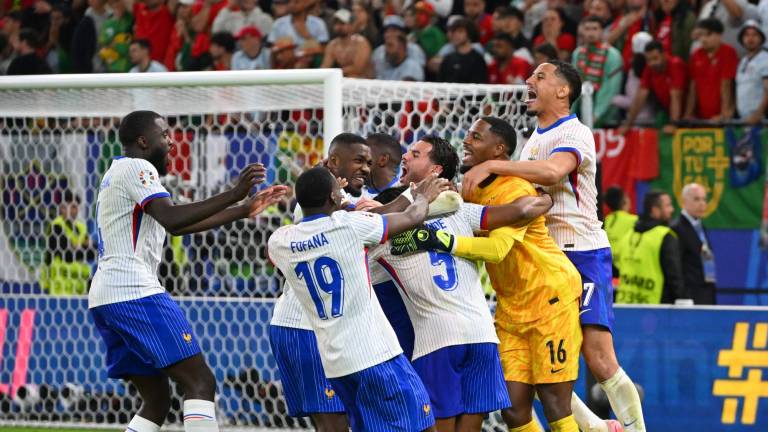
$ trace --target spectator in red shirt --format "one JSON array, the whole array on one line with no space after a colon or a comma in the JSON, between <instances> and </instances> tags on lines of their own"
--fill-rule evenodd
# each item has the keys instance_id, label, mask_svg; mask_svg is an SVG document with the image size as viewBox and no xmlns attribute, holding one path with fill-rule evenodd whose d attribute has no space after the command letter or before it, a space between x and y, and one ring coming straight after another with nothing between
<instances>
[{"instance_id":1,"label":"spectator in red shirt","mask_svg":"<svg viewBox=\"0 0 768 432\"><path fill-rule=\"evenodd\" d=\"M225 0L203 0L200 2L196 2L192 8L192 14L193 16L191 22L192 29L196 32L204 32L211 33L211 29L214 21L218 15L220 11L227 7L229 1Z\"/></svg>"},{"instance_id":2,"label":"spectator in red shirt","mask_svg":"<svg viewBox=\"0 0 768 432\"><path fill-rule=\"evenodd\" d=\"M623 15L617 16L607 28L608 33L605 40L621 51L624 63L624 72L629 71L633 56L632 41L635 34L644 31L644 32L653 33L654 21L653 16L648 8L648 0L629 0Z\"/></svg>"},{"instance_id":3,"label":"spectator in red shirt","mask_svg":"<svg viewBox=\"0 0 768 432\"><path fill-rule=\"evenodd\" d=\"M521 58L514 55L516 49L515 42L509 34L499 33L494 36L490 42L491 52L493 56L493 60L488 68L489 78L489 83L494 84L523 84L530 75L532 71L532 65Z\"/></svg>"},{"instance_id":4,"label":"spectator in red shirt","mask_svg":"<svg viewBox=\"0 0 768 432\"><path fill-rule=\"evenodd\" d=\"M151 48L151 59L161 62L164 61L167 47L174 27L174 21L173 17L164 3L164 0L143 0L143 2L136 1L133 7L134 21L134 39L145 39L149 41Z\"/></svg>"},{"instance_id":5,"label":"spectator in red shirt","mask_svg":"<svg viewBox=\"0 0 768 432\"><path fill-rule=\"evenodd\" d=\"M664 126L663 131L670 134L675 132L674 123L680 120L683 106L684 93L688 84L687 67L684 61L678 57L667 54L660 41L650 41L645 47L646 66L641 77L640 88L633 101L626 120L619 129L620 134L625 134L632 126L638 114L648 98L651 94L659 106L668 114L670 122Z\"/></svg>"},{"instance_id":6,"label":"spectator in red shirt","mask_svg":"<svg viewBox=\"0 0 768 432\"><path fill-rule=\"evenodd\" d=\"M484 46L490 41L493 36L493 31L492 16L485 11L486 7L486 3L485 0L464 0L464 16L475 23L475 25L479 32L479 41Z\"/></svg>"},{"instance_id":7,"label":"spectator in red shirt","mask_svg":"<svg viewBox=\"0 0 768 432\"><path fill-rule=\"evenodd\" d=\"M687 61L689 55L692 41L691 38L692 31L696 24L696 18L687 0L660 0L659 6L656 11L655 15L656 27L655 35L657 40L661 42L666 52L683 59Z\"/></svg>"},{"instance_id":8,"label":"spectator in red shirt","mask_svg":"<svg viewBox=\"0 0 768 432\"><path fill-rule=\"evenodd\" d=\"M565 12L559 8L547 10L542 21L541 34L536 37L533 42L534 47L545 43L549 43L557 48L559 60L570 62L571 55L576 46L576 38L572 34L562 31L566 21Z\"/></svg>"},{"instance_id":9,"label":"spectator in red shirt","mask_svg":"<svg viewBox=\"0 0 768 432\"><path fill-rule=\"evenodd\" d=\"M227 32L220 32L212 35L210 41L210 45L209 52L213 61L213 70L219 71L231 69L231 60L236 47L236 41L233 35Z\"/></svg>"},{"instance_id":10,"label":"spectator in red shirt","mask_svg":"<svg viewBox=\"0 0 768 432\"><path fill-rule=\"evenodd\" d=\"M694 51L688 64L691 81L688 94L685 115L686 120L696 118L717 121L732 118L735 110L733 83L736 75L738 63L738 56L734 48L722 42L721 37L724 30L723 24L715 18L708 18L697 22L696 27L700 33L699 42L701 47Z\"/></svg>"}]
</instances>

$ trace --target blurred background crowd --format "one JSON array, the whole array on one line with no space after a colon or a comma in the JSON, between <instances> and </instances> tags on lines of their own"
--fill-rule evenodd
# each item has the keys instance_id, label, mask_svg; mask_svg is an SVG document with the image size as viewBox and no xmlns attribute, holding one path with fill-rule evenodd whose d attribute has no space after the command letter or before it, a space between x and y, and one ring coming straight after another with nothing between
<instances>
[{"instance_id":1,"label":"blurred background crowd","mask_svg":"<svg viewBox=\"0 0 768 432\"><path fill-rule=\"evenodd\" d=\"M539 63L554 58L572 62L595 90L594 109L595 126L657 125L669 133L682 121L722 122L733 118L751 125L762 121L768 101L768 53L764 51L768 12L767 0L421 0L139 0L1 0L0 5L0 74L197 71L340 67L346 77L445 82L511 84L522 83Z\"/></svg>"}]
</instances>

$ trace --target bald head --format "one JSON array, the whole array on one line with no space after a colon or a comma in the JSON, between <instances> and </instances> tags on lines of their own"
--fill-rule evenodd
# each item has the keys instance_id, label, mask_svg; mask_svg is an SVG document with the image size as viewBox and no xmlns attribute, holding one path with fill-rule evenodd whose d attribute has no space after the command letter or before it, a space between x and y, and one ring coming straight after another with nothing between
<instances>
[{"instance_id":1,"label":"bald head","mask_svg":"<svg viewBox=\"0 0 768 432\"><path fill-rule=\"evenodd\" d=\"M703 218L706 212L707 206L707 193L705 187L696 183L689 183L682 188L682 208L691 216L698 219Z\"/></svg>"}]
</instances>

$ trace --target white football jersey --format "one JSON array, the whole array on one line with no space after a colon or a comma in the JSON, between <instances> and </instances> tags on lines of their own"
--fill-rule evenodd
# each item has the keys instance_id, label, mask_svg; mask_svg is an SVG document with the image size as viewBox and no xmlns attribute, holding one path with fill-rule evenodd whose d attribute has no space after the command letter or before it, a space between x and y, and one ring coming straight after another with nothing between
<instances>
[{"instance_id":1,"label":"white football jersey","mask_svg":"<svg viewBox=\"0 0 768 432\"><path fill-rule=\"evenodd\" d=\"M596 158L595 142L592 131L578 120L574 113L559 120L547 128L537 128L522 149L520 160L546 160L555 152L570 152L578 158L577 168L559 183L544 189L553 197L554 205L546 215L546 224L550 234L564 251L586 251L609 247L607 236L597 215Z\"/></svg>"},{"instance_id":2,"label":"white football jersey","mask_svg":"<svg viewBox=\"0 0 768 432\"><path fill-rule=\"evenodd\" d=\"M147 160L134 158L120 157L114 159L102 180L97 197L96 218L98 229L98 267L93 279L89 293L89 307L137 299L165 292L157 277L157 271L166 237L166 231L157 221L142 210L153 199L171 196L161 183L156 168Z\"/></svg>"},{"instance_id":3,"label":"white football jersey","mask_svg":"<svg viewBox=\"0 0 768 432\"><path fill-rule=\"evenodd\" d=\"M412 323L415 335L413 360L448 346L478 343L499 343L494 327L493 319L484 295L476 263L444 252L422 252L398 256L390 255L388 242L369 251L369 259L378 263L396 283ZM457 212L427 220L424 225L460 236L473 236L473 231L480 231L486 206L464 203Z\"/></svg>"},{"instance_id":4,"label":"white football jersey","mask_svg":"<svg viewBox=\"0 0 768 432\"><path fill-rule=\"evenodd\" d=\"M276 302L273 310L273 314L269 324L284 327L311 330L312 328L308 318L304 314L301 306L297 298L287 285L288 281L286 280L281 293ZM293 215L293 223L296 224L300 222L304 216L300 206L296 204ZM361 197L356 198L342 190L343 197L342 200L355 204Z\"/></svg>"},{"instance_id":5,"label":"white football jersey","mask_svg":"<svg viewBox=\"0 0 768 432\"><path fill-rule=\"evenodd\" d=\"M286 286L293 290L315 333L322 362L327 377L332 378L348 375L384 362L402 353L396 335L387 320L371 286L367 261L367 247L386 242L387 234L386 218L373 213L337 211L330 216L317 215L303 219L299 224L281 227L269 238L268 249L270 258L287 280Z\"/></svg>"}]
</instances>

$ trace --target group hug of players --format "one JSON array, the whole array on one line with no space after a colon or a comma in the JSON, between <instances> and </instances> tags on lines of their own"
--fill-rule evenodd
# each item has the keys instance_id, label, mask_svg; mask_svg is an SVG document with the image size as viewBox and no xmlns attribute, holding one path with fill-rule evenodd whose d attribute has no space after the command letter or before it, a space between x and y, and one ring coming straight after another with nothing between
<instances>
[{"instance_id":1,"label":"group hug of players","mask_svg":"<svg viewBox=\"0 0 768 432\"><path fill-rule=\"evenodd\" d=\"M541 431L532 413L533 399L540 399L551 431L645 431L638 391L616 360L611 333L613 323L610 248L596 211L596 159L593 133L568 110L580 94L581 80L571 65L555 61L540 65L528 80L528 112L538 118L538 126L522 149L519 162L509 160L517 145L517 133L509 123L494 117L479 117L464 137L462 200L450 194L460 164L458 154L445 139L433 136L421 138L402 157L400 175L387 190L363 193L372 162L400 157L400 151L376 150L362 137L344 132L332 140L326 162L301 174L295 183L294 223L280 228L268 239L268 257L285 279L284 291L276 304L268 332L291 416L310 416L319 431L480 431L485 414L499 410L510 431ZM195 204L174 205L155 177L164 173L170 138L163 118L130 114L121 124L120 137L126 158L114 161L100 185L97 213L100 263L88 298L92 316L106 344L109 376L130 380L139 390L144 403L126 430L140 432L159 431L169 407L168 377L178 382L184 391L184 424L187 431L217 431L214 404L215 382L181 310L149 273L156 270L165 230L177 235L210 229L240 218L253 216L284 197L287 188L275 185L248 198L249 188L265 179L263 166L247 166L234 189ZM619 421L598 419L573 393L580 353L604 390ZM495 316L491 315L480 281L477 262L484 262L497 298ZM373 287L391 281L405 313L399 316L387 300L384 307ZM138 275L121 269L133 265Z\"/></svg>"}]
</instances>

